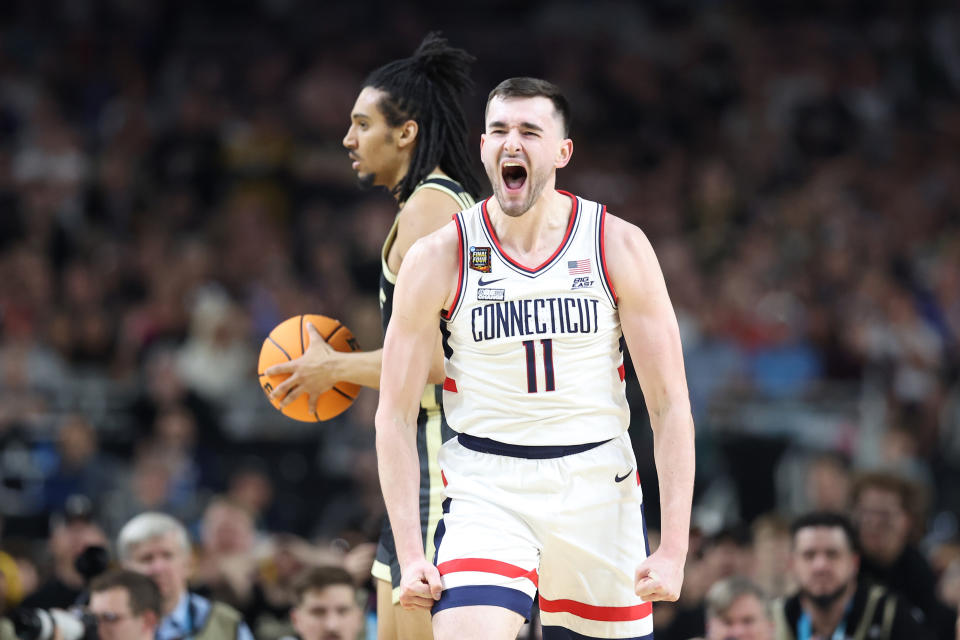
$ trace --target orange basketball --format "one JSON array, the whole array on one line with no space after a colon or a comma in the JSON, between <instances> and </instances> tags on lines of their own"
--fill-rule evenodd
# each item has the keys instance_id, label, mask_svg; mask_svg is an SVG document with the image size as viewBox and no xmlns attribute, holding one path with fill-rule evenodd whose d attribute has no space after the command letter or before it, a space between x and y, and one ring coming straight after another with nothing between
<instances>
[{"instance_id":1,"label":"orange basketball","mask_svg":"<svg viewBox=\"0 0 960 640\"><path fill-rule=\"evenodd\" d=\"M306 314L287 319L273 329L262 345L258 367L259 381L268 399L278 410L280 406L269 397L274 388L287 378L287 374L268 376L264 372L268 367L300 357L308 347L310 339L307 323L311 323L331 347L342 352L357 351L359 347L351 331L337 320L322 315ZM307 395L302 393L294 402L279 410L289 417L300 421L311 422L328 420L345 411L354 401L360 389L359 385L347 382L340 382L317 398L315 407L310 407Z\"/></svg>"}]
</instances>

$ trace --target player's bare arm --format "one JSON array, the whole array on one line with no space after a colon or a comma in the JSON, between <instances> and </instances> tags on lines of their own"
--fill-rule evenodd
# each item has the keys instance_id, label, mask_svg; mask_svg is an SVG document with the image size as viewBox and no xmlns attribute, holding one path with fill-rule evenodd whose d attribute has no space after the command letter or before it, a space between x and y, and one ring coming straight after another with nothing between
<instances>
[{"instance_id":1,"label":"player's bare arm","mask_svg":"<svg viewBox=\"0 0 960 640\"><path fill-rule=\"evenodd\" d=\"M654 452L660 487L662 529L660 547L636 569L636 593L648 601L675 601L679 596L687 550L694 475L694 429L688 395L678 324L655 253L647 238L639 228L613 216L608 216L604 231L606 263L617 295L621 325L639 380L654 431Z\"/></svg>"},{"instance_id":2,"label":"player's bare arm","mask_svg":"<svg viewBox=\"0 0 960 640\"><path fill-rule=\"evenodd\" d=\"M395 288L393 313L385 339L379 403L376 418L376 444L381 485L394 535L402 576L400 602L406 608L429 608L440 594L440 577L435 567L424 557L419 514L419 465L416 446L416 422L420 399L430 368L434 343L441 312L456 289L459 264L459 238L454 224L450 223L441 230L416 242L403 261Z\"/></svg>"},{"instance_id":3,"label":"player's bare arm","mask_svg":"<svg viewBox=\"0 0 960 640\"><path fill-rule=\"evenodd\" d=\"M347 352L336 351L327 344L309 322L306 327L310 335L310 346L301 357L274 366L267 370L267 375L291 374L270 394L284 406L288 405L303 393L307 393L311 404L319 395L333 387L338 382L350 382L374 389L379 388L382 358L382 350ZM443 192L431 189L423 189L413 194L400 211L397 235L388 257L388 266L394 273L398 272L403 258L417 240L439 229L450 221L459 208L454 200ZM436 385L443 382L443 358L438 329L435 338L434 355L431 365L428 381Z\"/></svg>"}]
</instances>

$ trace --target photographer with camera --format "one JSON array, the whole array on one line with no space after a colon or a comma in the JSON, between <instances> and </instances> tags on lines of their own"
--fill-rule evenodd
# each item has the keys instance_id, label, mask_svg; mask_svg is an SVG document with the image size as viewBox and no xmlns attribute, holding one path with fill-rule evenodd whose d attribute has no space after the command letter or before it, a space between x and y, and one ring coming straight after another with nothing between
<instances>
[{"instance_id":1,"label":"photographer with camera","mask_svg":"<svg viewBox=\"0 0 960 640\"><path fill-rule=\"evenodd\" d=\"M141 574L127 570L113 570L94 579L90 586L90 596L89 611L96 621L99 640L153 640L155 632L162 615L162 597L156 584L149 578Z\"/></svg>"},{"instance_id":2,"label":"photographer with camera","mask_svg":"<svg viewBox=\"0 0 960 640\"><path fill-rule=\"evenodd\" d=\"M177 519L163 513L148 512L136 516L124 525L117 539L117 553L124 568L146 575L155 582L162 596L162 618L155 634L156 640L171 640L189 637L193 640L253 640L253 636L237 611L227 605L212 601L188 591L188 580L191 562L191 547L186 529Z\"/></svg>"},{"instance_id":3,"label":"photographer with camera","mask_svg":"<svg viewBox=\"0 0 960 640\"><path fill-rule=\"evenodd\" d=\"M94 578L105 572L109 565L109 553L105 547L93 545L83 550L75 559L75 569L80 576L83 587L73 603L66 607L20 607L11 614L15 639L20 640L97 640L96 621L84 608L89 596L88 586ZM0 633L0 640L8 639Z\"/></svg>"},{"instance_id":4,"label":"photographer with camera","mask_svg":"<svg viewBox=\"0 0 960 640\"><path fill-rule=\"evenodd\" d=\"M109 567L109 554L106 548L106 536L95 520L92 504L86 496L74 495L67 499L64 509L51 517L49 547L53 562L53 572L49 580L25 599L9 615L14 638L21 640L93 640L97 638L96 620L83 609L88 600L90 582ZM8 640L9 628L0 627L0 640Z\"/></svg>"},{"instance_id":5,"label":"photographer with camera","mask_svg":"<svg viewBox=\"0 0 960 640\"><path fill-rule=\"evenodd\" d=\"M52 560L52 576L20 604L22 608L31 609L67 608L77 603L91 575L84 575L78 568L77 560L90 546L107 547L107 536L96 520L92 503L86 496L77 494L69 497L62 510L52 516L50 522L49 550Z\"/></svg>"}]
</instances>

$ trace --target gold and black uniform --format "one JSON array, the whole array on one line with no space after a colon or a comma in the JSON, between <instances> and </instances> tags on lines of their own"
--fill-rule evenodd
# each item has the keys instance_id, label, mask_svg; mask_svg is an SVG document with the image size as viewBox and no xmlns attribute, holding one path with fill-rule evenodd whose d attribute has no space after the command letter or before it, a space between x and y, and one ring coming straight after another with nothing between
<instances>
[{"instance_id":1,"label":"gold and black uniform","mask_svg":"<svg viewBox=\"0 0 960 640\"><path fill-rule=\"evenodd\" d=\"M441 444L455 435L447 423L442 410L442 385L427 384L421 399L417 425L417 446L420 465L420 488L419 497L421 529L426 558L432 562L435 554L434 539L437 525L442 516L442 502L443 488L437 458ZM385 519L372 571L373 577L391 582L393 589L393 602L399 601L400 570L389 520ZM385 241L381 255L380 298L382 324L385 335L391 316L396 275L389 270L387 258L396 237L398 224L396 220ZM413 194L422 189L433 189L448 194L463 211L474 205L474 199L458 182L439 174L431 174L414 189Z\"/></svg>"}]
</instances>

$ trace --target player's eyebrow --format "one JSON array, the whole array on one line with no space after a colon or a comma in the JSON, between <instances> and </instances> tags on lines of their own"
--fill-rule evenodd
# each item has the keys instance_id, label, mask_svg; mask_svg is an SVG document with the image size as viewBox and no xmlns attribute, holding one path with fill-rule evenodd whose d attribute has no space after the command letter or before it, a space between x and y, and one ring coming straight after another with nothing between
<instances>
[{"instance_id":1,"label":"player's eyebrow","mask_svg":"<svg viewBox=\"0 0 960 640\"><path fill-rule=\"evenodd\" d=\"M358 119L367 118L369 117L365 114L360 112L355 112L351 114L351 118L354 119Z\"/></svg>"},{"instance_id":2,"label":"player's eyebrow","mask_svg":"<svg viewBox=\"0 0 960 640\"><path fill-rule=\"evenodd\" d=\"M520 122L520 128L530 130L541 132L543 131L542 127L533 123L527 122ZM495 121L488 124L488 128L508 128L505 122L499 121Z\"/></svg>"}]
</instances>

